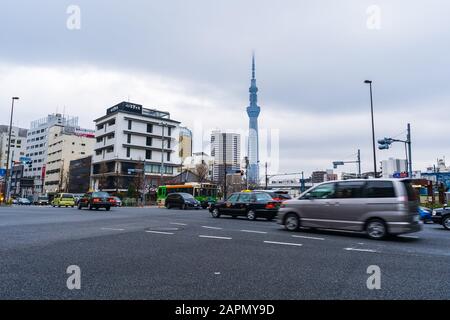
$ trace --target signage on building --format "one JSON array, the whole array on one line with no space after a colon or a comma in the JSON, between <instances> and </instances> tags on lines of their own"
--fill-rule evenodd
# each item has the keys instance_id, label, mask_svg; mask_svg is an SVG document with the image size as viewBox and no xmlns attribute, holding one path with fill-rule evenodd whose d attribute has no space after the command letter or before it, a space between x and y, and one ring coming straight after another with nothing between
<instances>
[{"instance_id":1,"label":"signage on building","mask_svg":"<svg viewBox=\"0 0 450 320\"><path fill-rule=\"evenodd\" d=\"M142 105L135 104L127 102L123 102L107 109L107 114L110 114L119 111L124 111L138 114L142 114Z\"/></svg>"},{"instance_id":2,"label":"signage on building","mask_svg":"<svg viewBox=\"0 0 450 320\"><path fill-rule=\"evenodd\" d=\"M41 178L43 182L44 181L46 173L46 165L43 165L42 170Z\"/></svg>"},{"instance_id":3,"label":"signage on building","mask_svg":"<svg viewBox=\"0 0 450 320\"><path fill-rule=\"evenodd\" d=\"M2 168L0 170L0 177L2 177L6 175L6 169Z\"/></svg>"},{"instance_id":4,"label":"signage on building","mask_svg":"<svg viewBox=\"0 0 450 320\"><path fill-rule=\"evenodd\" d=\"M396 172L393 174L393 178L406 178L408 177L408 173L406 172Z\"/></svg>"}]
</instances>

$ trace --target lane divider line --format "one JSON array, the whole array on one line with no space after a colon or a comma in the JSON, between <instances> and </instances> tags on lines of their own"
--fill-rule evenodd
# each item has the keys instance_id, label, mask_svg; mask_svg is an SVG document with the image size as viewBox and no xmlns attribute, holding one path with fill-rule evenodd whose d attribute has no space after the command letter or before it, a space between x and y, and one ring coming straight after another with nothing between
<instances>
[{"instance_id":1,"label":"lane divider line","mask_svg":"<svg viewBox=\"0 0 450 320\"><path fill-rule=\"evenodd\" d=\"M202 228L211 229L217 230L221 230L224 229L219 227L205 226L201 226Z\"/></svg>"},{"instance_id":2,"label":"lane divider line","mask_svg":"<svg viewBox=\"0 0 450 320\"><path fill-rule=\"evenodd\" d=\"M123 231L126 229L114 228L110 228L104 227L106 228L101 228L102 230L115 231Z\"/></svg>"},{"instance_id":3,"label":"lane divider line","mask_svg":"<svg viewBox=\"0 0 450 320\"><path fill-rule=\"evenodd\" d=\"M216 239L229 240L233 239L231 237L227 237L211 236L203 235L199 235L200 238L207 238Z\"/></svg>"},{"instance_id":4,"label":"lane divider line","mask_svg":"<svg viewBox=\"0 0 450 320\"><path fill-rule=\"evenodd\" d=\"M282 242L270 241L264 241L264 243L273 244L285 245L296 246L303 246L303 244L295 243Z\"/></svg>"},{"instance_id":5,"label":"lane divider line","mask_svg":"<svg viewBox=\"0 0 450 320\"><path fill-rule=\"evenodd\" d=\"M241 232L253 233L262 234L266 234L268 233L263 231L247 230L238 230Z\"/></svg>"},{"instance_id":6,"label":"lane divider line","mask_svg":"<svg viewBox=\"0 0 450 320\"><path fill-rule=\"evenodd\" d=\"M349 251L353 251L368 252L375 253L378 251L371 249L367 249L351 248L344 248L344 250Z\"/></svg>"},{"instance_id":7,"label":"lane divider line","mask_svg":"<svg viewBox=\"0 0 450 320\"><path fill-rule=\"evenodd\" d=\"M292 237L297 238L311 239L314 240L325 240L325 238L314 237L306 236L296 235L292 235Z\"/></svg>"},{"instance_id":8,"label":"lane divider line","mask_svg":"<svg viewBox=\"0 0 450 320\"><path fill-rule=\"evenodd\" d=\"M173 225L187 226L187 224L185 223L169 223Z\"/></svg>"},{"instance_id":9,"label":"lane divider line","mask_svg":"<svg viewBox=\"0 0 450 320\"><path fill-rule=\"evenodd\" d=\"M172 235L175 233L170 232L154 231L148 230L144 231L148 233L163 234L168 235Z\"/></svg>"}]
</instances>

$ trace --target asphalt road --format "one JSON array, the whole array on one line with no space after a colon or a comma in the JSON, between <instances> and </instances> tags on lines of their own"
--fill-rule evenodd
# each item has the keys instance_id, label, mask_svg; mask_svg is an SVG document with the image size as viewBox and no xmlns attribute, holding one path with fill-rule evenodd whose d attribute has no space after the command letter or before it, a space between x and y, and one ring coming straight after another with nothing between
<instances>
[{"instance_id":1,"label":"asphalt road","mask_svg":"<svg viewBox=\"0 0 450 320\"><path fill-rule=\"evenodd\" d=\"M192 211L170 210L155 208L113 208L110 212L44 207L0 207L0 299L450 299L450 233L438 225L425 225L421 232L384 241L369 240L363 235L330 231L312 231L288 232L274 222L227 218L213 219L207 210ZM69 275L65 272L69 265L79 266L81 271L81 290L69 290L65 284ZM367 267L377 265L381 272L381 289L368 290L366 283L368 278Z\"/></svg>"}]
</instances>

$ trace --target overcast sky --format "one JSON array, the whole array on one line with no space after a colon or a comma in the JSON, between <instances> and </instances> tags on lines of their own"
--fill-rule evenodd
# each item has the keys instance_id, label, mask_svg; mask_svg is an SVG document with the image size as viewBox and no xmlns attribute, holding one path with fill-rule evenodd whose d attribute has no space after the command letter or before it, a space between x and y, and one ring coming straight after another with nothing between
<instances>
[{"instance_id":1,"label":"overcast sky","mask_svg":"<svg viewBox=\"0 0 450 320\"><path fill-rule=\"evenodd\" d=\"M252 50L256 52L256 73L261 113L258 122L263 133L272 133L272 150L279 149L279 160L272 156L272 172L297 172L331 168L333 160L352 160L357 149L361 148L364 171L372 170L370 104L368 87L362 82L366 79L373 80L376 137L393 136L404 139L407 122L411 122L413 143L413 169L422 170L449 153L450 143L446 130L449 122L450 72L450 1L437 1L295 0L291 1L215 0L122 1L104 0L55 1L51 0L3 0L0 6L0 124L8 124L11 96L20 96L14 118L14 125L28 128L31 121L57 111L79 117L81 126L93 128L93 119L104 114L106 108L125 100L169 111L172 118L195 130L195 150L209 152L208 144L202 144L200 129L216 128L245 132L248 126L247 107ZM378 160L394 157L404 158L404 146L399 143L386 151L377 151ZM69 5L77 5L81 11L80 29L69 29L66 25L75 26L72 13L67 13ZM343 171L355 171L355 165L344 166Z\"/></svg>"}]
</instances>

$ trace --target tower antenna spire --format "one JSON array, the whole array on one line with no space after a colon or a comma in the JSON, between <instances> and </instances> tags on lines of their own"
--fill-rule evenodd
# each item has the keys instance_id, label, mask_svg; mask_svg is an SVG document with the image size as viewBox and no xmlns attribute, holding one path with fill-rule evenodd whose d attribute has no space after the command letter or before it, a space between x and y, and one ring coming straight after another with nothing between
<instances>
[{"instance_id":1,"label":"tower antenna spire","mask_svg":"<svg viewBox=\"0 0 450 320\"><path fill-rule=\"evenodd\" d=\"M252 79L255 79L255 53L253 50L252 55Z\"/></svg>"}]
</instances>

